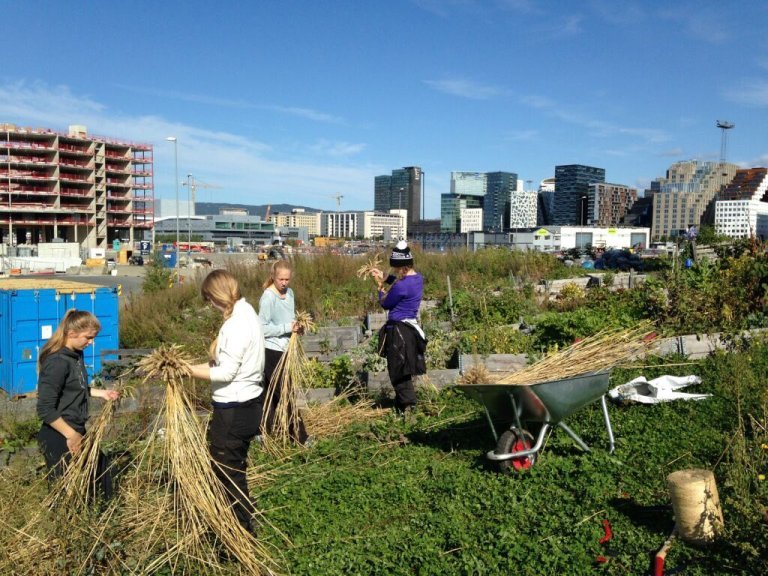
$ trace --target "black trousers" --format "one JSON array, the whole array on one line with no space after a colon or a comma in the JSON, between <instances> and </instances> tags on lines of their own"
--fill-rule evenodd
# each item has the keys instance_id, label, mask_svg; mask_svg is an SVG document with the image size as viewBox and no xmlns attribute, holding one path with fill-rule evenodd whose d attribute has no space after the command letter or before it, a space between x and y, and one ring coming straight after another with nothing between
<instances>
[{"instance_id":1,"label":"black trousers","mask_svg":"<svg viewBox=\"0 0 768 576\"><path fill-rule=\"evenodd\" d=\"M283 380L282 373L275 383L275 389L271 390L273 385L272 380L273 375L284 353L285 352L265 348L265 358L264 383L268 390L272 396L269 408L265 407L266 418L262 420L262 430L268 434L273 430L275 414L281 397ZM294 438L293 440L302 444L306 442L308 435L303 421L299 415L295 415L298 419L298 438ZM291 410L288 415L288 421L293 423L294 415Z\"/></svg>"},{"instance_id":2,"label":"black trousers","mask_svg":"<svg viewBox=\"0 0 768 576\"><path fill-rule=\"evenodd\" d=\"M51 484L63 475L65 464L70 460L72 455L67 446L66 438L60 433L47 424L43 424L38 434L38 444L45 460L48 471L48 479ZM112 471L108 459L104 453L100 452L93 480L95 492L105 499L110 499L114 494L114 489ZM80 433L84 435L85 429L74 428Z\"/></svg>"},{"instance_id":3,"label":"black trousers","mask_svg":"<svg viewBox=\"0 0 768 576\"><path fill-rule=\"evenodd\" d=\"M214 407L208 430L209 449L213 460L216 475L224 487L238 521L247 529L251 529L251 519L256 511L248 489L246 474L247 455L252 439L258 434L260 421L262 417L263 393L259 397L233 406L223 407Z\"/></svg>"},{"instance_id":4,"label":"black trousers","mask_svg":"<svg viewBox=\"0 0 768 576\"><path fill-rule=\"evenodd\" d=\"M395 392L395 406L398 411L403 411L417 404L417 396L411 377L396 382L391 382Z\"/></svg>"}]
</instances>

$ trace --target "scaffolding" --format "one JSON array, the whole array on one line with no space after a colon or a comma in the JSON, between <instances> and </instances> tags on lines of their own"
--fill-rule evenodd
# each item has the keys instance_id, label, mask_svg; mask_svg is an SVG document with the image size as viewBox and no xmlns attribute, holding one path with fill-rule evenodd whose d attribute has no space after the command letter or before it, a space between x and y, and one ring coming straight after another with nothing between
<instances>
[{"instance_id":1,"label":"scaffolding","mask_svg":"<svg viewBox=\"0 0 768 576\"><path fill-rule=\"evenodd\" d=\"M59 133L49 129L35 129L0 123L0 243L14 245L50 242L59 239L68 242L77 242L87 248L108 248L114 240L134 242L151 238L154 216L153 145L121 141L110 138L88 136L83 126L71 126L68 133Z\"/></svg>"}]
</instances>

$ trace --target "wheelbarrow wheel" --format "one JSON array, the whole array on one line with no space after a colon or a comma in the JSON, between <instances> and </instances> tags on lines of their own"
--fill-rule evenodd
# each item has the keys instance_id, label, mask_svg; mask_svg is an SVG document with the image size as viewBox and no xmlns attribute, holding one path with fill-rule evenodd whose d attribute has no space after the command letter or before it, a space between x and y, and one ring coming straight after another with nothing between
<instances>
[{"instance_id":1,"label":"wheelbarrow wheel","mask_svg":"<svg viewBox=\"0 0 768 576\"><path fill-rule=\"evenodd\" d=\"M515 429L510 429L503 433L499 439L495 450L495 454L512 454L530 449L534 444L533 436L528 431L524 430L520 431ZM536 454L520 458L513 458L498 462L499 470L507 473L530 469L535 462Z\"/></svg>"}]
</instances>

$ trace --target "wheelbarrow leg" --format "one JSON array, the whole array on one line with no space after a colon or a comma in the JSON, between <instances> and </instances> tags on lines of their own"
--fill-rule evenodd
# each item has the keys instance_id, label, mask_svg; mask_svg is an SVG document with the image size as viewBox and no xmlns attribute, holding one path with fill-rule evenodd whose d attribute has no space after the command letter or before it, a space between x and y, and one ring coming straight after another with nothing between
<instances>
[{"instance_id":1,"label":"wheelbarrow leg","mask_svg":"<svg viewBox=\"0 0 768 576\"><path fill-rule=\"evenodd\" d=\"M609 452L610 454L614 453L615 449L615 440L608 411L607 406L606 397L604 394L601 398L601 404L606 427L609 439Z\"/></svg>"},{"instance_id":2,"label":"wheelbarrow leg","mask_svg":"<svg viewBox=\"0 0 768 576\"><path fill-rule=\"evenodd\" d=\"M564 430L580 448L587 452L590 452L590 449L586 443L569 427L562 421L557 423L557 426Z\"/></svg>"},{"instance_id":3,"label":"wheelbarrow leg","mask_svg":"<svg viewBox=\"0 0 768 576\"><path fill-rule=\"evenodd\" d=\"M494 438L494 441L498 443L499 438L497 433L492 419L484 401L482 404L484 409L484 412L490 427L492 434Z\"/></svg>"}]
</instances>

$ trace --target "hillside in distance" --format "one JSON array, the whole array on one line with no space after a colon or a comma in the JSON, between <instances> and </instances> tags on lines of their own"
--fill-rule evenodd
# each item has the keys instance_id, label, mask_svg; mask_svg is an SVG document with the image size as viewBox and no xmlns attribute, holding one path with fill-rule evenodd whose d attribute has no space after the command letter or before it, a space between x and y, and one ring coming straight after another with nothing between
<instances>
[{"instance_id":1,"label":"hillside in distance","mask_svg":"<svg viewBox=\"0 0 768 576\"><path fill-rule=\"evenodd\" d=\"M246 209L249 215L264 217L268 205L255 205L226 203L208 202L195 202L195 213L198 215L218 215L221 209ZM292 209L303 209L307 212L320 212L315 208L286 204L271 204L271 214L291 212Z\"/></svg>"}]
</instances>

